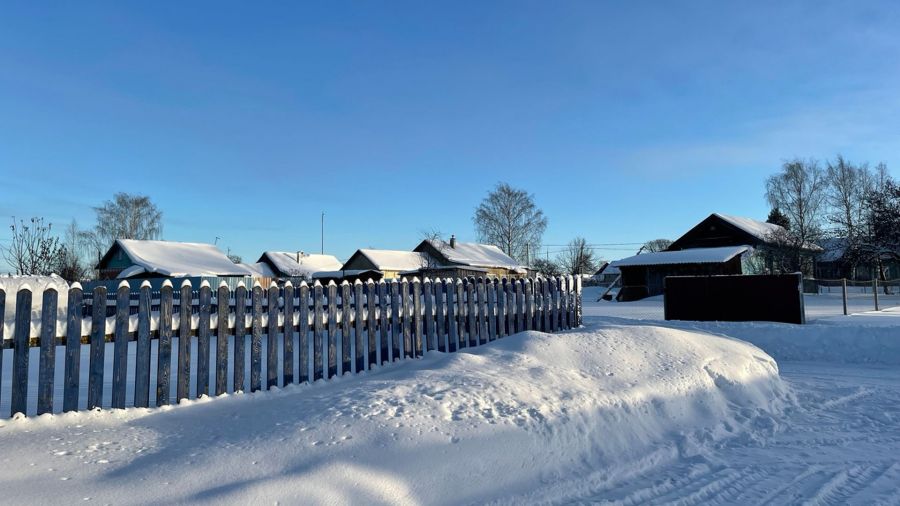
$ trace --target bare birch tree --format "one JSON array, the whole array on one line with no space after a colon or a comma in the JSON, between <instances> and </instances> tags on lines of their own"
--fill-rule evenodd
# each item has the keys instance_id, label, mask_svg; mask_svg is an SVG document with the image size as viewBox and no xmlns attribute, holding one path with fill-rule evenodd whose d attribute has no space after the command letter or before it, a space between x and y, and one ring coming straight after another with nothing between
<instances>
[{"instance_id":1,"label":"bare birch tree","mask_svg":"<svg viewBox=\"0 0 900 506\"><path fill-rule=\"evenodd\" d=\"M547 220L542 211L536 206L533 195L504 183L498 183L476 209L473 221L480 241L498 246L505 253L520 262L525 262L528 245L539 245L547 225Z\"/></svg>"},{"instance_id":2,"label":"bare birch tree","mask_svg":"<svg viewBox=\"0 0 900 506\"><path fill-rule=\"evenodd\" d=\"M789 219L791 227L787 237L796 269L804 269L803 252L822 237L822 216L826 199L827 185L825 174L817 161L795 159L784 163L781 173L770 176L766 182L766 198L771 205L781 210Z\"/></svg>"},{"instance_id":3,"label":"bare birch tree","mask_svg":"<svg viewBox=\"0 0 900 506\"><path fill-rule=\"evenodd\" d=\"M156 205L147 196L122 193L116 193L112 199L95 208L97 220L94 229L84 234L84 238L91 246L98 256L103 254L113 243L117 239L137 239L142 240L159 239L162 235L162 213Z\"/></svg>"},{"instance_id":4,"label":"bare birch tree","mask_svg":"<svg viewBox=\"0 0 900 506\"><path fill-rule=\"evenodd\" d=\"M582 237L577 237L569 242L565 250L559 254L557 262L559 266L565 273L574 275L591 274L596 270L596 261L594 252L588 245L586 240Z\"/></svg>"}]
</instances>

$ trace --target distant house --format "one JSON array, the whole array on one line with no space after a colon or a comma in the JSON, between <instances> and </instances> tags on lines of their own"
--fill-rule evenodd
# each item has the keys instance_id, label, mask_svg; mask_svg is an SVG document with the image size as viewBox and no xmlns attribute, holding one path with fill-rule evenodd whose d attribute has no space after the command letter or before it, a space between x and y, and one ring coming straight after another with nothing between
<instances>
[{"instance_id":1,"label":"distant house","mask_svg":"<svg viewBox=\"0 0 900 506\"><path fill-rule=\"evenodd\" d=\"M816 266L815 273L817 278L829 280L845 279L859 281L870 281L876 277L880 278L878 263L880 262L886 279L893 279L900 278L900 260L895 253L888 251L880 252L870 247L858 247L854 250L845 238L830 238L821 241L822 250L816 257Z\"/></svg>"},{"instance_id":2,"label":"distant house","mask_svg":"<svg viewBox=\"0 0 900 506\"><path fill-rule=\"evenodd\" d=\"M742 257L756 248L769 245L776 246L786 231L781 226L749 218L713 213L676 240L663 252L640 254L610 263L612 267L620 268L622 276L622 288L617 297L620 301L635 300L663 293L665 277L683 275L728 275L743 274ZM821 248L811 244L808 248L811 253Z\"/></svg>"},{"instance_id":3,"label":"distant house","mask_svg":"<svg viewBox=\"0 0 900 506\"><path fill-rule=\"evenodd\" d=\"M224 280L230 286L236 286L239 281L248 282L258 274L244 265L234 263L220 250L213 245L200 243L190 243L167 241L118 239L110 248L98 263L99 280L150 280L153 287L157 289L164 279L182 280L186 279L197 285L204 279L214 286ZM102 284L114 288L116 282Z\"/></svg>"},{"instance_id":4,"label":"distant house","mask_svg":"<svg viewBox=\"0 0 900 506\"><path fill-rule=\"evenodd\" d=\"M630 301L661 294L664 289L664 279L668 276L727 275L742 274L741 256L752 249L748 245L705 248L695 248L676 251L667 251L637 255L613 262L612 266L620 269L622 277L622 287L617 297L619 301Z\"/></svg>"},{"instance_id":5,"label":"distant house","mask_svg":"<svg viewBox=\"0 0 900 506\"><path fill-rule=\"evenodd\" d=\"M619 268L612 265L608 262L604 262L594 275L591 277L593 282L602 286L607 286L615 282L619 279L621 272Z\"/></svg>"},{"instance_id":6,"label":"distant house","mask_svg":"<svg viewBox=\"0 0 900 506\"><path fill-rule=\"evenodd\" d=\"M527 269L494 245L458 242L452 235L449 241L437 240L424 240L413 250L428 256L431 260L429 264L420 269L423 275L431 277L454 277L485 276L515 278L527 276Z\"/></svg>"},{"instance_id":7,"label":"distant house","mask_svg":"<svg viewBox=\"0 0 900 506\"><path fill-rule=\"evenodd\" d=\"M394 250L359 249L344 263L340 270L357 274L362 271L377 271L385 279L395 279L401 277L401 273L417 272L432 261L425 253Z\"/></svg>"},{"instance_id":8,"label":"distant house","mask_svg":"<svg viewBox=\"0 0 900 506\"><path fill-rule=\"evenodd\" d=\"M265 251L258 260L257 264L265 264L275 278L287 280L292 279L311 281L316 273L322 272L339 271L342 267L342 263L332 255L283 252L275 251Z\"/></svg>"}]
</instances>

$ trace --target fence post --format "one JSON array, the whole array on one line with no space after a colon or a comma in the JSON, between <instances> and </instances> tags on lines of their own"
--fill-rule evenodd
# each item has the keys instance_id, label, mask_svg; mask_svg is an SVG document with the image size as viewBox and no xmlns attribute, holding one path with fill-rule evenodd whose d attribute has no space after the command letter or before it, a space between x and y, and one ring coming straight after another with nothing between
<instances>
[{"instance_id":1,"label":"fence post","mask_svg":"<svg viewBox=\"0 0 900 506\"><path fill-rule=\"evenodd\" d=\"M150 321L151 287L149 281L145 280L140 284L140 290L138 314L138 323L135 359L134 402L135 407L149 407L150 375L150 360L151 350Z\"/></svg>"},{"instance_id":2,"label":"fence post","mask_svg":"<svg viewBox=\"0 0 900 506\"><path fill-rule=\"evenodd\" d=\"M166 279L163 283L160 290L160 310L158 352L156 398L156 406L170 405L171 350L173 301L173 287L170 280Z\"/></svg>"},{"instance_id":3,"label":"fence post","mask_svg":"<svg viewBox=\"0 0 900 506\"><path fill-rule=\"evenodd\" d=\"M73 283L68 292L68 301L64 382L64 399L63 408L65 412L78 410L81 351L82 305L83 298L81 285L77 283ZM0 289L0 339L2 339L3 315L3 303L5 295Z\"/></svg>"},{"instance_id":4,"label":"fence post","mask_svg":"<svg viewBox=\"0 0 900 506\"><path fill-rule=\"evenodd\" d=\"M842 293L843 309L843 313L845 316L848 315L848 302L847 283L847 279L842 277Z\"/></svg>"},{"instance_id":5,"label":"fence post","mask_svg":"<svg viewBox=\"0 0 900 506\"><path fill-rule=\"evenodd\" d=\"M52 413L53 407L53 397L55 368L56 334L57 306L58 295L55 289L50 288L44 291L42 305L40 347L39 370L39 382L37 414Z\"/></svg>"},{"instance_id":6,"label":"fence post","mask_svg":"<svg viewBox=\"0 0 900 506\"><path fill-rule=\"evenodd\" d=\"M880 311L879 302L878 287L878 283L877 274L873 279L873 289L874 303L875 311Z\"/></svg>"},{"instance_id":7,"label":"fence post","mask_svg":"<svg viewBox=\"0 0 900 506\"><path fill-rule=\"evenodd\" d=\"M102 402L102 397L105 351L106 309L106 297L107 291L105 287L100 286L93 289L92 310L92 325L90 341L90 353L87 410L100 406Z\"/></svg>"}]
</instances>

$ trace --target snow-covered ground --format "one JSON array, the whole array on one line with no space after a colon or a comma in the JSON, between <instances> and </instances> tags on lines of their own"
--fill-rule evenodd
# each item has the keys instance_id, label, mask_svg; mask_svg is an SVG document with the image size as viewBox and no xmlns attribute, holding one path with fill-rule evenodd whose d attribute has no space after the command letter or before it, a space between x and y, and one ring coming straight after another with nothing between
<instances>
[{"instance_id":1,"label":"snow-covered ground","mask_svg":"<svg viewBox=\"0 0 900 506\"><path fill-rule=\"evenodd\" d=\"M264 393L201 400L163 409L87 412L0 421L0 490L20 503L68 503L85 500L112 504L185 502L270 503L581 503L780 504L813 503L900 504L900 346L900 320L890 312L844 317L822 317L805 326L758 323L666 322L641 318L656 310L661 317L661 300L636 303L597 303L585 294L585 329L550 335L530 331L460 354L429 353L425 359L394 364L362 375Z\"/></svg>"}]
</instances>

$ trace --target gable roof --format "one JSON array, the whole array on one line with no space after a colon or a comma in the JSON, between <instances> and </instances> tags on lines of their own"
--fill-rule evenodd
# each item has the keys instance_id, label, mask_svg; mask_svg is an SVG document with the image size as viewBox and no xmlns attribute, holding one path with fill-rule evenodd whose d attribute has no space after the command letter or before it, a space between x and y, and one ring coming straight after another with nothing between
<instances>
[{"instance_id":1,"label":"gable roof","mask_svg":"<svg viewBox=\"0 0 900 506\"><path fill-rule=\"evenodd\" d=\"M771 244L786 231L783 227L753 219L717 213L713 213L692 227L672 243L666 251L672 251L690 248L703 248L745 245L757 246L763 244Z\"/></svg>"},{"instance_id":2,"label":"gable roof","mask_svg":"<svg viewBox=\"0 0 900 506\"><path fill-rule=\"evenodd\" d=\"M633 266L665 265L680 264L723 263L752 249L750 246L743 245L741 246L730 246L710 248L694 248L682 250L640 254L612 262L609 266L619 268Z\"/></svg>"},{"instance_id":3,"label":"gable roof","mask_svg":"<svg viewBox=\"0 0 900 506\"><path fill-rule=\"evenodd\" d=\"M290 277L294 277L305 276L311 278L316 272L325 271L335 271L341 269L342 264L334 255L314 254L303 254L298 257L297 253L273 251L265 251L257 262L266 263L272 267L276 275Z\"/></svg>"},{"instance_id":4,"label":"gable roof","mask_svg":"<svg viewBox=\"0 0 900 506\"><path fill-rule=\"evenodd\" d=\"M718 213L712 214L718 217L747 233L757 238L763 242L770 242L775 235L786 231L782 226L776 224L765 222L750 218L729 215Z\"/></svg>"},{"instance_id":5,"label":"gable roof","mask_svg":"<svg viewBox=\"0 0 900 506\"><path fill-rule=\"evenodd\" d=\"M252 274L248 269L232 262L221 250L210 244L151 240L140 240L118 239L99 262L100 267L108 262L115 250L120 249L125 253L134 265L123 270L118 277L123 278L146 273L152 273L170 277L205 276L248 276Z\"/></svg>"},{"instance_id":6,"label":"gable roof","mask_svg":"<svg viewBox=\"0 0 900 506\"><path fill-rule=\"evenodd\" d=\"M357 255L361 255L368 259L379 271L410 271L419 269L427 265L427 257L424 253L395 250L363 249L358 249L344 265L349 264Z\"/></svg>"},{"instance_id":7,"label":"gable roof","mask_svg":"<svg viewBox=\"0 0 900 506\"><path fill-rule=\"evenodd\" d=\"M442 256L441 260L453 264L486 268L500 268L516 270L523 268L520 264L502 251L499 247L493 245L474 243L456 242L453 248L448 242L441 240L427 240L422 242L414 251L421 251L427 243Z\"/></svg>"}]
</instances>

